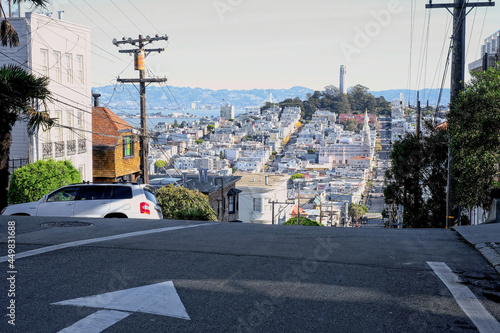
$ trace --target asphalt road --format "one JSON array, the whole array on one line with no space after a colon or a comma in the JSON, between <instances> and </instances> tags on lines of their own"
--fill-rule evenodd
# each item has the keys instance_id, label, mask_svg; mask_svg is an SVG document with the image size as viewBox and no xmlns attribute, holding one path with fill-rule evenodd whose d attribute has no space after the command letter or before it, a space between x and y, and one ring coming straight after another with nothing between
<instances>
[{"instance_id":1,"label":"asphalt road","mask_svg":"<svg viewBox=\"0 0 500 333\"><path fill-rule=\"evenodd\" d=\"M7 254L6 235L8 221L16 221L15 297L7 296L12 284L4 278L1 287L2 311L6 312L10 300L15 299L15 326L7 324L9 317L1 315L0 332L58 332L79 322L84 328L79 332L89 332L95 315L124 316L122 320L112 319L109 328L97 332L398 332L478 332L473 323L458 306L451 293L426 262L443 262L462 278L466 272L481 279L498 277L477 251L464 244L452 230L411 230L252 225L170 221L108 220L80 220L94 225L75 227L41 227L40 223L50 221L70 221L65 219L16 218L0 217L2 257ZM500 306L485 297L479 283L469 286L491 314L500 320ZM106 240L102 237L147 230L152 231L173 226L184 227L179 229ZM55 303L94 295L102 295L88 301L87 306L64 305ZM34 249L51 251L22 258L21 253ZM93 239L100 236L102 241L78 245L70 242ZM75 246L56 249L46 247L63 243ZM9 268L4 261L1 266L5 277ZM171 311L171 315L149 313L155 311ZM143 286L155 286L153 291L142 288L130 291ZM124 289L123 293L105 294ZM189 320L182 316L184 310Z\"/></svg>"}]
</instances>

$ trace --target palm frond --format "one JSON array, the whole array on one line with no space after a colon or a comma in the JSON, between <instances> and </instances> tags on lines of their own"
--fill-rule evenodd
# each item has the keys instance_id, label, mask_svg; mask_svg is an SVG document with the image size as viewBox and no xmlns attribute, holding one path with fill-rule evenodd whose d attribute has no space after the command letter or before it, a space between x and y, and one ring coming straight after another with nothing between
<instances>
[{"instance_id":1,"label":"palm frond","mask_svg":"<svg viewBox=\"0 0 500 333\"><path fill-rule=\"evenodd\" d=\"M2 117L9 114L26 115L31 130L41 127L44 129L53 125L54 121L48 117L48 113L35 111L32 102L35 98L39 104L43 104L47 110L45 103L51 100L51 94L48 88L49 79L45 77L37 77L29 73L19 66L10 64L6 65L0 67L0 116ZM1 124L3 119L0 119Z\"/></svg>"},{"instance_id":2,"label":"palm frond","mask_svg":"<svg viewBox=\"0 0 500 333\"><path fill-rule=\"evenodd\" d=\"M32 6L46 8L47 6L50 2L49 0L14 0L13 2L14 4L19 3L31 3Z\"/></svg>"},{"instance_id":3,"label":"palm frond","mask_svg":"<svg viewBox=\"0 0 500 333\"><path fill-rule=\"evenodd\" d=\"M10 47L15 47L19 46L19 38L17 33L11 24L5 19L1 22L0 31L0 35L2 46L7 46L9 43Z\"/></svg>"},{"instance_id":4,"label":"palm frond","mask_svg":"<svg viewBox=\"0 0 500 333\"><path fill-rule=\"evenodd\" d=\"M29 131L33 132L40 128L45 131L51 127L55 124L54 118L50 118L50 116L47 112L41 111L37 111L33 109L29 109L27 113L28 121L28 127Z\"/></svg>"}]
</instances>

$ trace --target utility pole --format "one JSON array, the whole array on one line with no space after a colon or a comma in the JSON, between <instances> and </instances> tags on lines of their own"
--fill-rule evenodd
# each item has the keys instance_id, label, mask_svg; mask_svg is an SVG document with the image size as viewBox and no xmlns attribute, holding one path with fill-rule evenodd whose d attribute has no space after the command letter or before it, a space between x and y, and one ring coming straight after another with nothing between
<instances>
[{"instance_id":1,"label":"utility pole","mask_svg":"<svg viewBox=\"0 0 500 333\"><path fill-rule=\"evenodd\" d=\"M297 209L298 207L297 212L298 215L297 220L297 225L300 225L300 182L298 182L298 194Z\"/></svg>"},{"instance_id":2,"label":"utility pole","mask_svg":"<svg viewBox=\"0 0 500 333\"><path fill-rule=\"evenodd\" d=\"M426 7L427 9L440 8L445 8L451 13L450 8L453 8L453 33L452 37L453 43L451 76L451 89L450 98L451 102L458 97L464 86L465 68L465 50L466 16L474 7L480 7L495 6L495 2L490 1L486 2L479 2L471 3L465 0L454 0L454 3L434 4L430 0ZM454 220L459 218L458 213L458 208L454 201L454 180L451 173L453 165L453 155L449 144L448 155L447 196L446 227L450 228ZM468 12L468 8L471 8Z\"/></svg>"},{"instance_id":3,"label":"utility pole","mask_svg":"<svg viewBox=\"0 0 500 333\"><path fill-rule=\"evenodd\" d=\"M164 48L150 49L145 49L144 47L156 41L162 40L167 41L168 37L167 35L161 36L158 34L154 37L139 35L139 39L125 38L125 37L120 41L113 39L113 43L116 47L122 44L130 44L134 46L137 44L137 48L129 50L119 50L119 53L125 53L134 54L134 69L139 71L139 79L117 79L118 82L127 83L140 83L140 114L142 135L140 139L141 161L141 171L144 185L149 183L148 156L148 148L146 102L146 83L153 83L166 82L167 78L145 78L145 57L152 52L157 52L159 53L165 50Z\"/></svg>"},{"instance_id":4,"label":"utility pole","mask_svg":"<svg viewBox=\"0 0 500 333\"><path fill-rule=\"evenodd\" d=\"M225 209L224 190L224 177L216 177L215 180L215 185L217 182L217 180L220 180L221 184L220 191L220 199L216 201L220 201L220 204L218 204L220 208L219 215L219 221L222 222L224 221L225 213Z\"/></svg>"},{"instance_id":5,"label":"utility pole","mask_svg":"<svg viewBox=\"0 0 500 333\"><path fill-rule=\"evenodd\" d=\"M421 106L419 98L419 91L417 91L417 106L416 131L416 137L418 141L420 137L420 126L421 110Z\"/></svg>"},{"instance_id":6,"label":"utility pole","mask_svg":"<svg viewBox=\"0 0 500 333\"><path fill-rule=\"evenodd\" d=\"M291 204L295 204L294 203L293 201L289 202L285 202L273 201L269 200L268 203L272 204L272 223L274 226L275 222L275 209L274 205L277 204L282 204L286 205L285 207ZM284 210L282 209L277 213L279 214Z\"/></svg>"}]
</instances>

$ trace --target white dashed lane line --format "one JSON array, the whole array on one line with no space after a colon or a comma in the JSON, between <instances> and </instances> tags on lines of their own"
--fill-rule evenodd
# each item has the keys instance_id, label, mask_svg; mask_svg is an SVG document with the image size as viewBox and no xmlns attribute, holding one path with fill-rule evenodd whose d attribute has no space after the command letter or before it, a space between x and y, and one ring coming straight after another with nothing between
<instances>
[{"instance_id":1,"label":"white dashed lane line","mask_svg":"<svg viewBox=\"0 0 500 333\"><path fill-rule=\"evenodd\" d=\"M119 239L144 235L164 232L184 229L205 226L210 226L215 224L213 223L206 223L204 224L191 225L183 226L169 227L139 231L115 235L97 238L81 240L77 241L54 245L28 251L17 253L15 255L16 260L19 259L45 253L67 248L74 247L100 242ZM9 261L9 256L0 257L0 263Z\"/></svg>"}]
</instances>

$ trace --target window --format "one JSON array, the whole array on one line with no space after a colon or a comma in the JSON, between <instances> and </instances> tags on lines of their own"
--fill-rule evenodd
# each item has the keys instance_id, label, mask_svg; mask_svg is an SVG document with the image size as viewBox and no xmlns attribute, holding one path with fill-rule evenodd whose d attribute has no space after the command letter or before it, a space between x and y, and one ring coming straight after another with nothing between
<instances>
[{"instance_id":1,"label":"window","mask_svg":"<svg viewBox=\"0 0 500 333\"><path fill-rule=\"evenodd\" d=\"M232 195L228 197L228 201L229 207L228 206L229 212L230 214L235 212L235 196Z\"/></svg>"},{"instance_id":2,"label":"window","mask_svg":"<svg viewBox=\"0 0 500 333\"><path fill-rule=\"evenodd\" d=\"M84 120L84 116L83 111L79 111L78 113L77 120L77 127L81 129L83 128Z\"/></svg>"},{"instance_id":3,"label":"window","mask_svg":"<svg viewBox=\"0 0 500 333\"><path fill-rule=\"evenodd\" d=\"M258 211L258 212L262 211L262 199L260 198L253 198L253 211Z\"/></svg>"},{"instance_id":4,"label":"window","mask_svg":"<svg viewBox=\"0 0 500 333\"><path fill-rule=\"evenodd\" d=\"M73 199L74 201L77 196L79 189L79 187L68 187L59 190L49 195L47 199L47 202L68 201L72 201Z\"/></svg>"},{"instance_id":5,"label":"window","mask_svg":"<svg viewBox=\"0 0 500 333\"><path fill-rule=\"evenodd\" d=\"M132 188L129 186L113 186L113 190L112 199L129 199L133 198L132 192Z\"/></svg>"},{"instance_id":6,"label":"window","mask_svg":"<svg viewBox=\"0 0 500 333\"><path fill-rule=\"evenodd\" d=\"M83 56L81 55L76 55L76 71L78 83L84 84L84 71Z\"/></svg>"},{"instance_id":7,"label":"window","mask_svg":"<svg viewBox=\"0 0 500 333\"><path fill-rule=\"evenodd\" d=\"M63 81L62 80L62 70L61 66L62 66L61 52L57 51L54 51L53 53L54 59L55 65L54 63L55 76L55 80L59 82Z\"/></svg>"},{"instance_id":8,"label":"window","mask_svg":"<svg viewBox=\"0 0 500 333\"><path fill-rule=\"evenodd\" d=\"M106 187L104 186L83 186L80 192L79 200L99 200L103 199L104 193Z\"/></svg>"},{"instance_id":9,"label":"window","mask_svg":"<svg viewBox=\"0 0 500 333\"><path fill-rule=\"evenodd\" d=\"M55 139L54 141L58 142L63 140L63 135L62 131L63 131L62 127L58 126L57 125L54 129L55 133ZM55 118L57 119L56 121L58 125L63 125L62 118L62 111L58 110L56 111L55 112Z\"/></svg>"},{"instance_id":10,"label":"window","mask_svg":"<svg viewBox=\"0 0 500 333\"><path fill-rule=\"evenodd\" d=\"M74 124L74 112L70 110L71 111L67 111L67 122L66 122L68 129L67 128L68 134L67 139L70 140L74 140L74 130L72 129Z\"/></svg>"},{"instance_id":11,"label":"window","mask_svg":"<svg viewBox=\"0 0 500 333\"><path fill-rule=\"evenodd\" d=\"M85 178L85 165L80 165L78 168L78 170L82 178L83 181Z\"/></svg>"},{"instance_id":12,"label":"window","mask_svg":"<svg viewBox=\"0 0 500 333\"><path fill-rule=\"evenodd\" d=\"M133 136L124 136L123 139L123 157L125 158L134 156L134 140Z\"/></svg>"},{"instance_id":13,"label":"window","mask_svg":"<svg viewBox=\"0 0 500 333\"><path fill-rule=\"evenodd\" d=\"M41 54L41 74L47 77L49 76L49 55L48 50L44 49L42 49L40 50Z\"/></svg>"},{"instance_id":14,"label":"window","mask_svg":"<svg viewBox=\"0 0 500 333\"><path fill-rule=\"evenodd\" d=\"M64 62L65 60L64 66L65 64L66 78L66 82L71 83L73 83L73 72L72 55L68 53L67 52L64 56Z\"/></svg>"}]
</instances>

